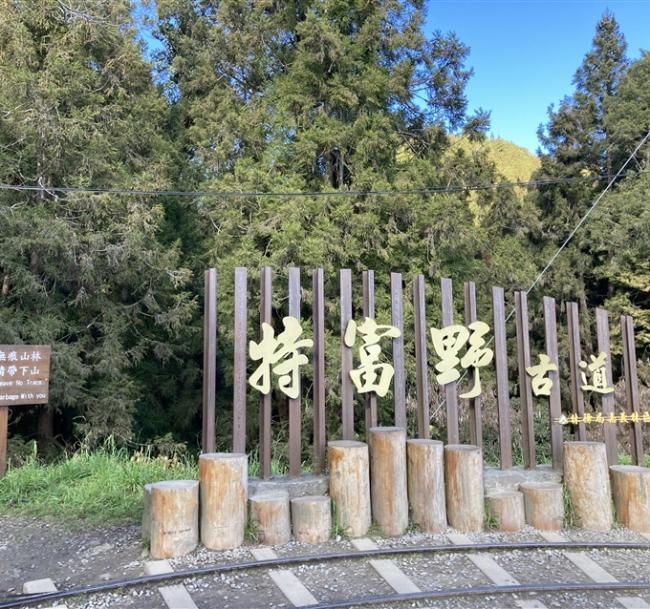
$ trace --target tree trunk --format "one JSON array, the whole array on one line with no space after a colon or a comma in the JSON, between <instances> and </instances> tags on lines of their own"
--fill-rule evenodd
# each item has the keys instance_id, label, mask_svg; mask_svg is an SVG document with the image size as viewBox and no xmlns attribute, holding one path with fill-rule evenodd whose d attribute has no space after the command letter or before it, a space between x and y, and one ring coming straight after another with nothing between
<instances>
[{"instance_id":1,"label":"tree trunk","mask_svg":"<svg viewBox=\"0 0 650 609\"><path fill-rule=\"evenodd\" d=\"M612 490L617 520L630 529L637 532L646 533L650 532L650 469L643 467L631 465L610 466Z\"/></svg>"},{"instance_id":2,"label":"tree trunk","mask_svg":"<svg viewBox=\"0 0 650 609\"><path fill-rule=\"evenodd\" d=\"M610 531L613 522L612 505L608 464L605 444L597 442L564 442L564 479L577 517L581 527L585 529L597 531Z\"/></svg>"},{"instance_id":3,"label":"tree trunk","mask_svg":"<svg viewBox=\"0 0 650 609\"><path fill-rule=\"evenodd\" d=\"M560 530L564 522L564 512L563 489L561 484L549 482L527 482L519 485L519 489L524 495L525 518L527 523L539 530Z\"/></svg>"},{"instance_id":4,"label":"tree trunk","mask_svg":"<svg viewBox=\"0 0 650 609\"><path fill-rule=\"evenodd\" d=\"M258 530L260 543L271 545L282 545L288 543L291 537L289 506L289 497L287 491L270 491L255 495L250 499L251 517L251 522Z\"/></svg>"},{"instance_id":5,"label":"tree trunk","mask_svg":"<svg viewBox=\"0 0 650 609\"><path fill-rule=\"evenodd\" d=\"M369 476L369 456L367 443L345 440L328 442L328 457L330 494L336 519L346 535L350 537L361 537L366 535L371 523L371 510Z\"/></svg>"},{"instance_id":6,"label":"tree trunk","mask_svg":"<svg viewBox=\"0 0 650 609\"><path fill-rule=\"evenodd\" d=\"M331 526L331 501L330 497L324 496L305 496L291 499L291 508L293 531L296 540L305 543L313 544L325 542L330 538Z\"/></svg>"},{"instance_id":7,"label":"tree trunk","mask_svg":"<svg viewBox=\"0 0 650 609\"><path fill-rule=\"evenodd\" d=\"M375 427L369 429L369 436L371 497L372 513L375 520L383 534L390 536L402 535L408 527L408 507L406 453L406 437L404 429L395 427Z\"/></svg>"},{"instance_id":8,"label":"tree trunk","mask_svg":"<svg viewBox=\"0 0 650 609\"><path fill-rule=\"evenodd\" d=\"M447 526L445 499L444 472L444 444L440 441L425 439L409 439L407 443L407 465L408 495L412 520L426 533L437 533L445 530Z\"/></svg>"},{"instance_id":9,"label":"tree trunk","mask_svg":"<svg viewBox=\"0 0 650 609\"><path fill-rule=\"evenodd\" d=\"M484 513L483 465L481 452L478 447L470 445L446 445L445 450L446 506L448 522L451 526L463 532L479 532L483 529Z\"/></svg>"},{"instance_id":10,"label":"tree trunk","mask_svg":"<svg viewBox=\"0 0 650 609\"><path fill-rule=\"evenodd\" d=\"M491 495L490 494L487 498L491 515L494 519L496 524L496 530L504 532L516 532L522 530L525 524L524 505L524 498L522 493L517 491L502 491Z\"/></svg>"},{"instance_id":11,"label":"tree trunk","mask_svg":"<svg viewBox=\"0 0 650 609\"><path fill-rule=\"evenodd\" d=\"M232 453L211 453L201 455L199 459L199 478L201 486L201 541L209 549L220 550L236 548L243 543L246 523L248 472L248 460L246 454Z\"/></svg>"}]
</instances>

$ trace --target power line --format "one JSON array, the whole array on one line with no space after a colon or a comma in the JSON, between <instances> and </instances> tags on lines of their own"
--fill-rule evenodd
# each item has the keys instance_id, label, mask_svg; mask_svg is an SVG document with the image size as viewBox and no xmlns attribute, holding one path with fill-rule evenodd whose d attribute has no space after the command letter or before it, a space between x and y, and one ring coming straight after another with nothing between
<instances>
[{"instance_id":1,"label":"power line","mask_svg":"<svg viewBox=\"0 0 650 609\"><path fill-rule=\"evenodd\" d=\"M627 159L621 166L615 175L611 178L606 186L599 194L596 198L593 203L581 218L571 232L549 260L526 291L527 296L533 290L543 276L550 268L560 254L566 247L600 202L605 195L611 188L618 178L624 175L624 170L634 158L640 149L650 138L650 129ZM430 416L430 422L446 403L446 397L441 402L437 404L435 410ZM514 314L516 309L513 307L504 321L509 321ZM458 381L462 381L467 376L467 368ZM485 346L491 345L494 340L494 336L492 336Z\"/></svg>"},{"instance_id":2,"label":"power line","mask_svg":"<svg viewBox=\"0 0 650 609\"><path fill-rule=\"evenodd\" d=\"M402 189L315 191L227 191L205 190L190 191L143 189L74 187L10 184L0 183L0 190L11 191L26 191L50 194L58 193L63 194L109 194L131 196L150 196L201 197L246 198L275 197L284 198L307 197L350 197L404 195L413 195L460 192L465 192L518 187L539 187L564 183L601 181L611 179L607 174L596 176L585 176L547 180L516 181L487 183L465 186L436 187L413 189ZM618 173L616 177L621 177Z\"/></svg>"}]
</instances>

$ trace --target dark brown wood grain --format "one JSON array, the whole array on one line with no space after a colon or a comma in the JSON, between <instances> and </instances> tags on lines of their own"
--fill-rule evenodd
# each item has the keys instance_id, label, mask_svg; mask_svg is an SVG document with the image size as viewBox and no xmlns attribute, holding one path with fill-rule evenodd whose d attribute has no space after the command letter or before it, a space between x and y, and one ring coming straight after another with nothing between
<instances>
[{"instance_id":1,"label":"dark brown wood grain","mask_svg":"<svg viewBox=\"0 0 650 609\"><path fill-rule=\"evenodd\" d=\"M341 390L342 412L342 430L343 440L354 440L354 406L353 387L349 372L353 369L353 352L351 348L346 346L343 340L348 323L352 317L352 285L350 269L341 269L340 274L340 319L341 341Z\"/></svg>"},{"instance_id":2,"label":"dark brown wood grain","mask_svg":"<svg viewBox=\"0 0 650 609\"><path fill-rule=\"evenodd\" d=\"M634 322L632 317L623 315L620 319L621 331L623 342L624 372L626 391L627 410L629 414L635 414L640 418L635 422L630 422L630 441L632 457L634 464L644 466L643 433L639 401L636 351L634 331Z\"/></svg>"},{"instance_id":3,"label":"dark brown wood grain","mask_svg":"<svg viewBox=\"0 0 650 609\"><path fill-rule=\"evenodd\" d=\"M447 440L448 444L459 444L458 412L457 381L453 381L444 385L444 390L447 421ZM453 288L452 285L452 280L448 278L441 278L442 327L444 327L454 324Z\"/></svg>"},{"instance_id":4,"label":"dark brown wood grain","mask_svg":"<svg viewBox=\"0 0 650 609\"><path fill-rule=\"evenodd\" d=\"M561 397L560 388L556 309L556 304L553 298L544 296L543 300L545 335L545 349L550 361L558 367L558 371L550 371L547 375L553 384L549 398L550 435L551 441L552 465L554 469L561 470L563 457L563 433L562 426L554 421L561 416Z\"/></svg>"},{"instance_id":5,"label":"dark brown wood grain","mask_svg":"<svg viewBox=\"0 0 650 609\"><path fill-rule=\"evenodd\" d=\"M260 445L259 449L260 455L260 466L262 478L269 478L271 474L272 444L272 391L266 395L262 395L260 401L260 425L259 423ZM269 267L263 267L261 272L260 287L260 339L261 337L261 323L267 323L272 325L272 269Z\"/></svg>"},{"instance_id":6,"label":"dark brown wood grain","mask_svg":"<svg viewBox=\"0 0 650 609\"><path fill-rule=\"evenodd\" d=\"M247 269L243 267L236 267L234 273L234 344L233 367L233 453L246 453L246 414L247 404L246 400L247 386L247 319L248 315L247 302Z\"/></svg>"},{"instance_id":7,"label":"dark brown wood grain","mask_svg":"<svg viewBox=\"0 0 650 609\"><path fill-rule=\"evenodd\" d=\"M524 467L528 469L536 468L536 452L534 430L533 402L531 384L531 380L525 369L530 366L529 322L528 315L527 294L523 291L516 291L515 296L517 348L520 397L520 405L522 416L522 448Z\"/></svg>"},{"instance_id":8,"label":"dark brown wood grain","mask_svg":"<svg viewBox=\"0 0 650 609\"><path fill-rule=\"evenodd\" d=\"M582 421L584 414L584 397L580 388L581 383L579 363L581 359L580 322L578 304L574 302L567 302L567 318L569 350L569 358L571 382L571 398L572 410L581 420L578 426L578 441L585 441L587 440L585 424Z\"/></svg>"},{"instance_id":9,"label":"dark brown wood grain","mask_svg":"<svg viewBox=\"0 0 650 609\"><path fill-rule=\"evenodd\" d=\"M314 468L316 473L321 473L325 466L326 441L325 420L325 345L324 322L325 309L324 302L324 270L320 268L313 271L312 278L312 315L314 347L313 352L313 406L314 418L313 422L314 446Z\"/></svg>"},{"instance_id":10,"label":"dark brown wood grain","mask_svg":"<svg viewBox=\"0 0 650 609\"><path fill-rule=\"evenodd\" d=\"M596 323L598 351L606 353L607 355L605 368L607 385L609 387L613 386L610 343L609 336L609 320L608 311L597 307L596 312ZM606 447L608 463L610 466L618 463L618 456L616 432L616 424L605 422L603 425L604 439ZM615 412L615 398L613 393L601 395L602 403L602 411L605 418L610 414Z\"/></svg>"},{"instance_id":11,"label":"dark brown wood grain","mask_svg":"<svg viewBox=\"0 0 650 609\"><path fill-rule=\"evenodd\" d=\"M396 427L401 427L406 429L407 425L406 414L406 384L404 350L404 328L403 305L403 288L402 275L399 273L391 273L390 279L391 283L391 324L400 331L400 336L393 339L392 344L394 375L393 385L394 401L394 423Z\"/></svg>"},{"instance_id":12,"label":"dark brown wood grain","mask_svg":"<svg viewBox=\"0 0 650 609\"><path fill-rule=\"evenodd\" d=\"M301 396L300 392L297 398L288 400L289 406L289 475L293 477L299 476L301 472ZM288 280L289 316L294 317L299 320L301 315L301 299L300 268L291 266L288 270Z\"/></svg>"},{"instance_id":13,"label":"dark brown wood grain","mask_svg":"<svg viewBox=\"0 0 650 609\"><path fill-rule=\"evenodd\" d=\"M500 469L508 469L512 467L512 439L510 417L510 406L508 372L507 338L506 333L504 292L502 287L492 287L494 338L494 346L497 389L498 423L499 429Z\"/></svg>"},{"instance_id":14,"label":"dark brown wood grain","mask_svg":"<svg viewBox=\"0 0 650 609\"><path fill-rule=\"evenodd\" d=\"M362 277L363 301L363 315L368 318L375 319L375 292L374 271L368 270L363 272ZM377 396L375 392L371 392L365 395L365 424L366 438L369 438L369 429L377 426Z\"/></svg>"},{"instance_id":15,"label":"dark brown wood grain","mask_svg":"<svg viewBox=\"0 0 650 609\"><path fill-rule=\"evenodd\" d=\"M477 446L482 449L482 427L481 404L481 395L468 399L469 412L470 443ZM465 323L468 325L477 320L476 288L474 282L464 282L464 310ZM473 386L475 381L475 369L469 368L467 376L468 386Z\"/></svg>"},{"instance_id":16,"label":"dark brown wood grain","mask_svg":"<svg viewBox=\"0 0 650 609\"><path fill-rule=\"evenodd\" d=\"M429 439L429 395L427 349L427 336L424 275L417 275L413 280L414 326L416 363L417 407L418 438Z\"/></svg>"},{"instance_id":17,"label":"dark brown wood grain","mask_svg":"<svg viewBox=\"0 0 650 609\"><path fill-rule=\"evenodd\" d=\"M204 453L215 452L215 414L216 392L216 336L217 294L216 290L217 276L216 269L210 268L204 272L204 338L203 381L203 394L202 449Z\"/></svg>"}]
</instances>

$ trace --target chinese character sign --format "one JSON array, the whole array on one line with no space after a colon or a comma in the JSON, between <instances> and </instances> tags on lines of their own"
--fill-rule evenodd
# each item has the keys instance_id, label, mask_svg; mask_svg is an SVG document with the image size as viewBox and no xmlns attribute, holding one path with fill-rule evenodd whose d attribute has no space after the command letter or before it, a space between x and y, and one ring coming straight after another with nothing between
<instances>
[{"instance_id":1,"label":"chinese character sign","mask_svg":"<svg viewBox=\"0 0 650 609\"><path fill-rule=\"evenodd\" d=\"M435 367L439 374L435 377L439 384L444 385L460 379L460 372L456 369L459 364L464 369L473 368L475 372L474 379L474 386L468 391L459 397L464 398L474 398L481 394L481 383L478 369L485 366L493 360L493 351L485 346L486 342L483 337L489 332L489 327L485 322L475 321L466 327L461 325L450 325L441 329L431 328L431 333L434 349L440 361ZM461 350L468 344L467 349L463 356L459 357Z\"/></svg>"},{"instance_id":2,"label":"chinese character sign","mask_svg":"<svg viewBox=\"0 0 650 609\"><path fill-rule=\"evenodd\" d=\"M598 356L590 355L591 362L581 361L579 363L582 384L581 389L583 392L590 391L602 394L608 394L614 392L614 387L607 386L606 371L606 364L607 354L601 351Z\"/></svg>"},{"instance_id":3,"label":"chinese character sign","mask_svg":"<svg viewBox=\"0 0 650 609\"><path fill-rule=\"evenodd\" d=\"M253 361L262 361L249 380L250 385L265 395L271 392L271 372L278 377L278 385L281 392L293 399L298 397L300 390L300 367L308 363L307 356L299 351L303 348L310 348L314 345L312 339L300 339L303 331L299 320L293 317L288 316L283 318L284 331L276 337L273 327L266 323L262 323L262 339L258 344L250 340L249 349L249 355Z\"/></svg>"},{"instance_id":4,"label":"chinese character sign","mask_svg":"<svg viewBox=\"0 0 650 609\"><path fill-rule=\"evenodd\" d=\"M0 406L15 406L47 403L49 398L49 381L51 350L50 346L14 345L0 345Z\"/></svg>"},{"instance_id":5,"label":"chinese character sign","mask_svg":"<svg viewBox=\"0 0 650 609\"><path fill-rule=\"evenodd\" d=\"M346 346L351 348L355 345L357 333L361 336L362 342L358 350L360 365L355 369L350 371L350 377L359 393L375 392L378 396L382 397L386 395L394 374L394 368L389 364L379 362L381 350L380 340L385 337L398 338L401 334L398 328L387 325L378 325L373 319L366 317L358 327L354 320L350 320L346 329L344 340Z\"/></svg>"},{"instance_id":6,"label":"chinese character sign","mask_svg":"<svg viewBox=\"0 0 650 609\"><path fill-rule=\"evenodd\" d=\"M532 391L534 396L550 396L553 384L553 380L546 375L552 371L557 371L558 367L552 362L547 354L539 354L539 364L535 366L530 366L526 368L526 372L531 378Z\"/></svg>"}]
</instances>

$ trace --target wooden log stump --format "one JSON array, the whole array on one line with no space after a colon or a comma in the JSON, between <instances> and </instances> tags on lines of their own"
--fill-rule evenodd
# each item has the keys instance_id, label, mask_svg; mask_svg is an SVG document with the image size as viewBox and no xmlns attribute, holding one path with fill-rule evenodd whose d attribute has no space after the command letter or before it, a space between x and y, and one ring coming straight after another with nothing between
<instances>
[{"instance_id":1,"label":"wooden log stump","mask_svg":"<svg viewBox=\"0 0 650 609\"><path fill-rule=\"evenodd\" d=\"M562 528L564 521L564 512L563 489L562 484L550 482L526 482L519 485L519 490L523 493L525 518L528 524L539 530L556 531Z\"/></svg>"},{"instance_id":2,"label":"wooden log stump","mask_svg":"<svg viewBox=\"0 0 650 609\"><path fill-rule=\"evenodd\" d=\"M291 500L291 509L293 532L295 538L299 541L305 543L313 544L325 542L330 538L331 528L331 499L327 496L318 496L314 495L295 498Z\"/></svg>"},{"instance_id":3,"label":"wooden log stump","mask_svg":"<svg viewBox=\"0 0 650 609\"><path fill-rule=\"evenodd\" d=\"M150 553L153 559L166 559L186 555L196 548L199 538L199 482L190 480L175 480L153 483L151 491L151 534Z\"/></svg>"},{"instance_id":4,"label":"wooden log stump","mask_svg":"<svg viewBox=\"0 0 650 609\"><path fill-rule=\"evenodd\" d=\"M523 529L525 522L524 497L522 493L518 491L502 491L487 496L490 513L494 520L498 531L505 532L516 532Z\"/></svg>"},{"instance_id":5,"label":"wooden log stump","mask_svg":"<svg viewBox=\"0 0 650 609\"><path fill-rule=\"evenodd\" d=\"M144 543L149 543L151 538L151 501L152 489L153 483L144 484L144 497L142 521L142 534L141 536Z\"/></svg>"},{"instance_id":6,"label":"wooden log stump","mask_svg":"<svg viewBox=\"0 0 650 609\"><path fill-rule=\"evenodd\" d=\"M617 520L631 530L642 533L650 533L650 469L645 467L630 465L616 465L610 467L612 492Z\"/></svg>"},{"instance_id":7,"label":"wooden log stump","mask_svg":"<svg viewBox=\"0 0 650 609\"><path fill-rule=\"evenodd\" d=\"M248 463L246 454L238 453L209 453L199 456L199 470L201 509L201 542L209 549L218 550L233 549L243 544L246 523L247 509Z\"/></svg>"},{"instance_id":8,"label":"wooden log stump","mask_svg":"<svg viewBox=\"0 0 650 609\"><path fill-rule=\"evenodd\" d=\"M447 445L444 449L446 492L446 508L448 521L451 526L463 532L479 532L483 529L484 515L484 496L482 455L478 447L471 445Z\"/></svg>"},{"instance_id":9,"label":"wooden log stump","mask_svg":"<svg viewBox=\"0 0 650 609\"><path fill-rule=\"evenodd\" d=\"M613 520L609 473L605 443L596 442L564 442L564 479L578 522L582 528L595 531L608 531L612 528Z\"/></svg>"},{"instance_id":10,"label":"wooden log stump","mask_svg":"<svg viewBox=\"0 0 650 609\"><path fill-rule=\"evenodd\" d=\"M269 491L256 494L250 498L250 512L251 522L258 531L258 541L263 544L272 545L282 545L288 543L291 538L289 499L287 491Z\"/></svg>"},{"instance_id":11,"label":"wooden log stump","mask_svg":"<svg viewBox=\"0 0 650 609\"><path fill-rule=\"evenodd\" d=\"M367 443L345 440L328 442L329 485L335 516L339 525L348 537L361 537L366 535L371 523L371 510L369 476L369 456Z\"/></svg>"},{"instance_id":12,"label":"wooden log stump","mask_svg":"<svg viewBox=\"0 0 650 609\"><path fill-rule=\"evenodd\" d=\"M407 443L407 477L409 506L412 521L420 527L425 533L436 533L446 530L447 524L445 497L444 468L444 444L440 441L425 439L409 439Z\"/></svg>"},{"instance_id":13,"label":"wooden log stump","mask_svg":"<svg viewBox=\"0 0 650 609\"><path fill-rule=\"evenodd\" d=\"M395 536L402 535L408 527L408 506L406 452L406 436L404 428L394 427L374 427L369 429L370 479L372 514L382 533L389 536Z\"/></svg>"}]
</instances>

